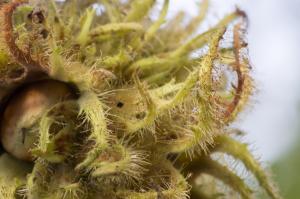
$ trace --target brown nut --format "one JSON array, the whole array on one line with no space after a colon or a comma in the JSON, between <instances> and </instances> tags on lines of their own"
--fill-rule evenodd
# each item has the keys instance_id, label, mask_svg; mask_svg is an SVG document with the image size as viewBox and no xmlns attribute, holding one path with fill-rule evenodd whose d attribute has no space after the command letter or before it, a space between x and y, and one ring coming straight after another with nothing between
<instances>
[{"instance_id":1,"label":"brown nut","mask_svg":"<svg viewBox=\"0 0 300 199\"><path fill-rule=\"evenodd\" d=\"M22 88L15 93L8 102L4 110L1 122L1 141L3 146L6 151L21 160L32 161L33 158L30 153L30 149L32 149L38 138L37 126L40 116L52 106L61 101L75 98L75 94L69 86L64 83L53 80L43 80L43 81L32 83Z\"/></svg>"}]
</instances>

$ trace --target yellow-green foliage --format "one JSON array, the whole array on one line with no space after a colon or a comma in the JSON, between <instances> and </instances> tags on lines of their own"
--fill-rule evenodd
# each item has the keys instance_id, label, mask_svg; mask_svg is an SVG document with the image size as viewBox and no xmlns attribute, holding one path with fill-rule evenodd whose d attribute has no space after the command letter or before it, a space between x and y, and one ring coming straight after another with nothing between
<instances>
[{"instance_id":1,"label":"yellow-green foliage","mask_svg":"<svg viewBox=\"0 0 300 199\"><path fill-rule=\"evenodd\" d=\"M274 199L280 198L260 164L252 157L246 145L234 139L230 129L230 125L247 104L253 89L249 63L245 49L247 45L243 39L243 32L247 25L246 14L239 10L225 16L220 22L202 34L194 34L207 15L209 0L204 0L200 5L200 14L188 22L183 24L184 14L180 13L172 19L166 20L169 4L177 2L165 0L158 17L150 17L153 9L157 9L155 0L67 0L63 1L45 0L11 0L1 3L0 76L1 99L6 94L6 90L45 75L49 78L64 82L75 88L77 99L59 103L44 113L35 127L39 138L31 151L35 158L33 169L27 176L26 181L7 188L3 179L0 185L0 198L14 199L17 195L30 199L98 199L102 198L131 199L179 199L234 198L237 194L241 198L255 198L254 188L262 188ZM222 164L213 157L216 152L227 154L244 164L246 169L259 181L259 187L252 186L239 176L231 166ZM9 77L10 71L14 69L13 65L17 66L19 72ZM224 40L232 45L221 45ZM203 176L210 179L206 185ZM205 191L201 186L208 187Z\"/></svg>"}]
</instances>

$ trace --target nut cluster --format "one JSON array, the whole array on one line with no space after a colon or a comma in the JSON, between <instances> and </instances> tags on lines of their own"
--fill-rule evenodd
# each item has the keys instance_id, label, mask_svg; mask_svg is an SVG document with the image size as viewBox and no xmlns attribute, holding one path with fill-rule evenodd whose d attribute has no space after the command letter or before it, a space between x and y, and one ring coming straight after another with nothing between
<instances>
[{"instance_id":1,"label":"nut cluster","mask_svg":"<svg viewBox=\"0 0 300 199\"><path fill-rule=\"evenodd\" d=\"M256 179L259 185L273 199L280 198L264 170L250 152L246 144L241 143L237 138L242 132L229 128L248 103L253 90L253 83L250 73L251 69L247 55L247 45L243 37L247 24L247 16L243 11L239 10L227 15L217 24L201 34L194 36L197 28L205 19L209 5L209 0L203 0L200 6L200 14L184 24L185 15L181 12L171 20L166 21L170 0L165 0L159 15L154 19L150 16L156 5L156 0L105 0L101 1L91 0L42 1L10 0L0 4L0 74L1 138L2 145L6 152L2 157L13 157L17 159L0 158L0 164L7 165L4 174L0 173L0 198L53 199L100 199L104 198L121 199L193 199L212 198L221 195L227 198L241 197L246 199L255 197L254 188L239 176L232 166L214 158L221 154L226 154L239 161ZM25 168L23 164L32 171L24 174ZM229 187L231 191L225 191L224 186ZM15 161L14 167L8 168Z\"/></svg>"}]
</instances>

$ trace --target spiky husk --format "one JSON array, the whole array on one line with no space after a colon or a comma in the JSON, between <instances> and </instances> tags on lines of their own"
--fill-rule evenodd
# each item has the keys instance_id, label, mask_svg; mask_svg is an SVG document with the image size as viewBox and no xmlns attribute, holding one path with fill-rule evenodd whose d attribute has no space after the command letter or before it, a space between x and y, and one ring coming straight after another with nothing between
<instances>
[{"instance_id":1,"label":"spiky husk","mask_svg":"<svg viewBox=\"0 0 300 199\"><path fill-rule=\"evenodd\" d=\"M276 199L280 198L264 170L251 154L245 145L234 139L229 126L244 108L253 92L253 86L243 33L247 25L246 13L238 10L226 16L217 24L202 34L194 36L198 26L202 23L207 14L209 0L204 0L200 5L200 15L183 24L184 13L180 13L169 21L165 21L169 5L169 0L165 0L159 15L154 19L150 15L156 4L156 0L130 0L126 1L112 0L69 0L63 1L19 0L1 2L0 73L0 99L3 106L7 97L19 86L39 79L48 78L64 82L76 88L79 99L61 102L52 107L40 118L37 131L39 138L32 152L36 159L33 164L33 170L26 176L13 175L20 182L7 187L2 180L0 186L0 196L10 199L23 196L29 199L73 199L77 198L98 199L103 198L150 199L163 198L170 199L226 197L232 198L237 194L242 198L255 198L251 187L229 165L225 166L213 158L215 152L225 153L242 162L247 170L252 173L259 183L259 188L264 188L271 198ZM202 188L206 180L196 181L204 174L214 177L205 192ZM223 186L227 186L232 189L226 192L218 182L223 182ZM195 56L195 52L203 48L203 52ZM224 39L224 34L233 36ZM231 45L221 45L225 41ZM9 164L3 160L2 165Z\"/></svg>"}]
</instances>

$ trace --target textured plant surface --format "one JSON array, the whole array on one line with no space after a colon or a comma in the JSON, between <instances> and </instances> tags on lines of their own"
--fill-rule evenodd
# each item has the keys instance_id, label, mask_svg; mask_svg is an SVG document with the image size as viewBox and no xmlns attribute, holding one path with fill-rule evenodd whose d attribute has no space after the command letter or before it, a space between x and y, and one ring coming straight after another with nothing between
<instances>
[{"instance_id":1,"label":"textured plant surface","mask_svg":"<svg viewBox=\"0 0 300 199\"><path fill-rule=\"evenodd\" d=\"M4 148L15 147L10 155L1 155L1 169L0 198L55 199L98 199L102 198L135 199L155 199L256 198L255 190L262 188L272 199L280 198L262 167L249 151L247 146L236 138L242 133L230 127L249 100L253 88L247 51L243 35L247 25L246 13L238 10L226 16L217 24L198 36L195 32L206 16L209 2L205 0L200 5L200 14L186 23L183 23L184 13L180 13L170 20L166 22L169 0L165 1L157 17L149 17L157 8L155 0L68 0L64 1L44 0L17 0L7 1L1 0L0 75L0 92L1 108L5 113L2 117L2 142ZM227 155L241 163L250 175L245 179L232 164L226 164ZM37 85L42 92L39 103L33 95L26 99L26 91ZM50 101L59 97L60 91L64 93L72 92L67 98ZM31 164L15 159L11 155L22 159L31 160ZM257 180L256 185L247 179ZM50 100L45 103L44 95ZM63 90L66 85L70 91Z\"/></svg>"}]
</instances>

